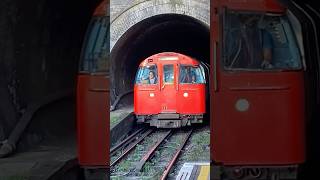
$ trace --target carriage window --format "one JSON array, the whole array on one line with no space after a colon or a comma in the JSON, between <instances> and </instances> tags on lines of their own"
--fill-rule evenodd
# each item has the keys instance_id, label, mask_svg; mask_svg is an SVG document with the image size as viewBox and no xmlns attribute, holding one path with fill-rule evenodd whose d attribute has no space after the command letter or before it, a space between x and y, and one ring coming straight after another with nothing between
<instances>
[{"instance_id":1,"label":"carriage window","mask_svg":"<svg viewBox=\"0 0 320 180\"><path fill-rule=\"evenodd\" d=\"M224 37L223 58L225 69L251 70L282 69L286 70L293 69L300 69L302 65L301 64L300 55L292 29L287 18L286 17L277 15L269 16L263 14L241 13L228 10L224 17Z\"/></svg>"},{"instance_id":2,"label":"carriage window","mask_svg":"<svg viewBox=\"0 0 320 180\"><path fill-rule=\"evenodd\" d=\"M171 64L169 65L164 65L163 68L163 73L164 83L169 84L173 84L174 82L174 74L173 65Z\"/></svg>"},{"instance_id":3,"label":"carriage window","mask_svg":"<svg viewBox=\"0 0 320 180\"><path fill-rule=\"evenodd\" d=\"M88 29L81 57L80 66L80 71L84 71L93 73L97 72L101 72L108 73L109 71L109 54L108 39L109 37L107 31L107 18L109 17L104 16L102 17L94 17L91 22Z\"/></svg>"},{"instance_id":4,"label":"carriage window","mask_svg":"<svg viewBox=\"0 0 320 180\"><path fill-rule=\"evenodd\" d=\"M157 69L156 65L150 65L148 66L140 67L137 73L135 83L138 84L157 84Z\"/></svg>"},{"instance_id":5,"label":"carriage window","mask_svg":"<svg viewBox=\"0 0 320 180\"><path fill-rule=\"evenodd\" d=\"M195 67L191 66L181 65L180 68L179 82L182 84L189 83L205 83L204 74L200 67Z\"/></svg>"}]
</instances>

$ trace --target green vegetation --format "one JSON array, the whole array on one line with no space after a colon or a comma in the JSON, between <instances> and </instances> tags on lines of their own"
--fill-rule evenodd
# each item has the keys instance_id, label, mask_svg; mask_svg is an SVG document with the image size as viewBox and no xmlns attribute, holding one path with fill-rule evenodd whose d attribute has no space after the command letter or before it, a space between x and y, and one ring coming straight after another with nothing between
<instances>
[{"instance_id":1,"label":"green vegetation","mask_svg":"<svg viewBox=\"0 0 320 180\"><path fill-rule=\"evenodd\" d=\"M120 122L120 120L121 120L127 116L130 112L122 111L119 110L119 112L111 112L110 115L110 127L112 127L116 125L116 124Z\"/></svg>"},{"instance_id":2,"label":"green vegetation","mask_svg":"<svg viewBox=\"0 0 320 180\"><path fill-rule=\"evenodd\" d=\"M145 152L151 148L157 141L161 135L162 134L154 134L147 138L140 144L138 144L134 150L130 153L128 154L126 158L117 165L116 166L111 174L112 175L111 179L125 179L125 175L124 177L116 176L121 174L128 173L131 175L136 166L136 162L137 164L141 159ZM150 173L151 174L153 178L154 176L159 171L152 171L151 167L155 165L149 162L142 168L144 169L148 169L148 171L136 172L133 174L139 176L139 179L154 179L150 177ZM113 159L116 157L112 157ZM120 155L119 153L117 156ZM145 172L147 173L142 173Z\"/></svg>"},{"instance_id":3,"label":"green vegetation","mask_svg":"<svg viewBox=\"0 0 320 180\"><path fill-rule=\"evenodd\" d=\"M191 139L192 144L191 144L182 160L189 161L209 161L210 155L210 132L208 131L202 131L198 133L195 133Z\"/></svg>"},{"instance_id":4,"label":"green vegetation","mask_svg":"<svg viewBox=\"0 0 320 180\"><path fill-rule=\"evenodd\" d=\"M115 125L116 124L117 124L119 117L117 116L112 116L112 114L109 115L111 115L110 120L110 125L111 127Z\"/></svg>"},{"instance_id":5,"label":"green vegetation","mask_svg":"<svg viewBox=\"0 0 320 180\"><path fill-rule=\"evenodd\" d=\"M147 138L141 143L128 155L126 159L117 165L113 170L111 179L126 179L126 177L130 177L135 178L148 180L159 179L163 172L165 167L171 159L185 139L185 135L181 133L174 134L168 139L155 151L154 155L143 167L141 172L134 172L135 167L142 157L153 145L159 141L163 135L162 133L155 133ZM210 131L208 127L194 131L187 144L181 154L181 156L178 160L179 163L176 162L176 165L181 164L182 166L183 162L202 161L209 161L210 155ZM173 177L178 172L180 168L178 167L169 174Z\"/></svg>"}]
</instances>

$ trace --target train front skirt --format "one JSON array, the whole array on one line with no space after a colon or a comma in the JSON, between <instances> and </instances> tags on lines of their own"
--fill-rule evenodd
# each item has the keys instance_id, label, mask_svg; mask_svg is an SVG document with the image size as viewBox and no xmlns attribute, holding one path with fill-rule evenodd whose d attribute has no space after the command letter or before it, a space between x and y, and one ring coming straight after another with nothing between
<instances>
[{"instance_id":1,"label":"train front skirt","mask_svg":"<svg viewBox=\"0 0 320 180\"><path fill-rule=\"evenodd\" d=\"M191 126L191 124L200 123L204 122L203 121L203 116L202 114L196 115L189 115L173 113L160 113L162 114L152 115L136 115L137 119L137 123L149 123L151 127L152 126L159 128L178 128L186 126Z\"/></svg>"}]
</instances>

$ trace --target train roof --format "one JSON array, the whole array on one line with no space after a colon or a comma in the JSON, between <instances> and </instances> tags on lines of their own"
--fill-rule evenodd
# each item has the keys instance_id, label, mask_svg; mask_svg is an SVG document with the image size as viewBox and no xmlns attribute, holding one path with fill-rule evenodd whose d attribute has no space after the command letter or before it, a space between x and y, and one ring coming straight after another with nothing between
<instances>
[{"instance_id":1,"label":"train roof","mask_svg":"<svg viewBox=\"0 0 320 180\"><path fill-rule=\"evenodd\" d=\"M107 12L107 7L109 4L109 0L103 0L95 10L94 14L92 15L97 16L106 16Z\"/></svg>"},{"instance_id":2,"label":"train roof","mask_svg":"<svg viewBox=\"0 0 320 180\"><path fill-rule=\"evenodd\" d=\"M151 56L147 58L140 63L140 66L145 66L153 64L163 63L168 62L176 61L176 63L183 64L198 65L200 64L197 60L189 56L174 52L163 52Z\"/></svg>"}]
</instances>

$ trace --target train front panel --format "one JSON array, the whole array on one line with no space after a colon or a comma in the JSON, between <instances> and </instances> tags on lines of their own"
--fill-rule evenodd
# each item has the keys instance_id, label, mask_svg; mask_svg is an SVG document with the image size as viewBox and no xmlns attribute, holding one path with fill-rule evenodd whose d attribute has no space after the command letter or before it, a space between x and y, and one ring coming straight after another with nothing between
<instances>
[{"instance_id":1,"label":"train front panel","mask_svg":"<svg viewBox=\"0 0 320 180\"><path fill-rule=\"evenodd\" d=\"M197 62L191 58L177 53L161 53L150 57L142 62L137 72L134 90L134 111L139 122L148 122L152 126L167 128L175 128L192 124L193 123L202 123L203 115L205 112L205 78L203 70ZM189 78L187 78L186 74L190 74ZM154 76L155 80L150 81Z\"/></svg>"}]
</instances>

